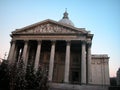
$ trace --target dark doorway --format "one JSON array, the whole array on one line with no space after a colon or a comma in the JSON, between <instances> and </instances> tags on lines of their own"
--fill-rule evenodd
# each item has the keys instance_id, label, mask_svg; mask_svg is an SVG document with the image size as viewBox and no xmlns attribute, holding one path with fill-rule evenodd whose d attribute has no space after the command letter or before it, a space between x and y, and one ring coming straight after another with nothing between
<instances>
[{"instance_id":1,"label":"dark doorway","mask_svg":"<svg viewBox=\"0 0 120 90\"><path fill-rule=\"evenodd\" d=\"M72 71L72 81L71 79L72 83L79 83L79 76L80 76L78 71Z\"/></svg>"}]
</instances>

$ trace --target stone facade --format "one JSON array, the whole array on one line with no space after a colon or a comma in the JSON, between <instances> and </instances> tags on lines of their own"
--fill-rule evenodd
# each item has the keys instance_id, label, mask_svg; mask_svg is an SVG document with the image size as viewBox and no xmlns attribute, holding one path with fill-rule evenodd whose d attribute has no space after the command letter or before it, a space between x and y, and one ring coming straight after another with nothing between
<instances>
[{"instance_id":1,"label":"stone facade","mask_svg":"<svg viewBox=\"0 0 120 90\"><path fill-rule=\"evenodd\" d=\"M116 80L117 78L116 82L117 80L117 85L120 86L120 67L117 72L117 77Z\"/></svg>"},{"instance_id":2,"label":"stone facade","mask_svg":"<svg viewBox=\"0 0 120 90\"><path fill-rule=\"evenodd\" d=\"M50 82L59 83L67 83L83 85L92 84L105 85L109 85L109 76L108 59L109 59L107 55L91 55L91 49L93 34L92 34L84 28L77 28L71 25L47 19L47 20L42 21L26 27L19 29L14 30L11 35L12 39L11 42L11 46L8 58L9 62L9 64L12 64L19 61L19 60L23 59L25 66L25 70L30 63L37 72L39 65L41 65L48 69L48 79Z\"/></svg>"},{"instance_id":3,"label":"stone facade","mask_svg":"<svg viewBox=\"0 0 120 90\"><path fill-rule=\"evenodd\" d=\"M91 64L92 68L92 80L91 84L104 85L110 85L109 72L109 57L105 54L103 55L92 55L92 60Z\"/></svg>"}]
</instances>

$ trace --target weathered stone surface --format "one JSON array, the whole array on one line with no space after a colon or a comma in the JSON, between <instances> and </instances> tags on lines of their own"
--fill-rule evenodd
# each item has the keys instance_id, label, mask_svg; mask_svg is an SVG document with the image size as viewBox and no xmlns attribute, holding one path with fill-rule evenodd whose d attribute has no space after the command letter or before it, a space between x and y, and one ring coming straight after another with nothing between
<instances>
[{"instance_id":1,"label":"weathered stone surface","mask_svg":"<svg viewBox=\"0 0 120 90\"><path fill-rule=\"evenodd\" d=\"M108 86L100 86L94 85L96 86L92 85L78 85L66 84L62 84L52 83L51 85L50 83L50 87L49 90L108 90Z\"/></svg>"},{"instance_id":2,"label":"weathered stone surface","mask_svg":"<svg viewBox=\"0 0 120 90\"><path fill-rule=\"evenodd\" d=\"M92 68L92 80L91 84L106 85L110 85L109 71L109 67L108 62L109 64L109 58L106 54L100 55L94 54L96 55L92 55L92 60L91 64Z\"/></svg>"},{"instance_id":3,"label":"weathered stone surface","mask_svg":"<svg viewBox=\"0 0 120 90\"><path fill-rule=\"evenodd\" d=\"M109 59L107 55L92 55L91 57L91 49L93 34L92 34L88 31L82 28L77 28L73 26L66 24L65 24L51 20L48 19L22 28L16 30L11 33L12 41L16 41L11 46L11 47L8 59L11 62L19 61L20 58L23 58L26 68L28 64L32 64L36 71L39 66L44 67L48 70L48 78L50 82L63 83L80 84L78 85L69 85L65 84L64 87L68 87L70 89L69 90L73 88L75 86L74 90L75 89L81 89L85 88L85 90L89 89L88 88L88 87L93 89L94 90L95 87L89 86L87 87L85 86L89 84L96 85L109 85L109 74L108 59ZM68 40L71 43L67 43ZM51 42L55 42L54 44ZM40 41L40 43L37 42ZM61 87L62 83L60 86Z\"/></svg>"},{"instance_id":4,"label":"weathered stone surface","mask_svg":"<svg viewBox=\"0 0 120 90\"><path fill-rule=\"evenodd\" d=\"M116 77L117 81L117 85L120 86L120 67L117 72L117 79Z\"/></svg>"},{"instance_id":5,"label":"weathered stone surface","mask_svg":"<svg viewBox=\"0 0 120 90\"><path fill-rule=\"evenodd\" d=\"M61 23L51 20L49 20L49 19L44 21L28 26L20 29L16 29L16 31L11 32L14 34L21 34L19 33L24 34L29 34L44 33L89 33L87 31L82 29L83 28L80 29L73 27L70 26L65 24L64 26L62 25L61 24Z\"/></svg>"}]
</instances>

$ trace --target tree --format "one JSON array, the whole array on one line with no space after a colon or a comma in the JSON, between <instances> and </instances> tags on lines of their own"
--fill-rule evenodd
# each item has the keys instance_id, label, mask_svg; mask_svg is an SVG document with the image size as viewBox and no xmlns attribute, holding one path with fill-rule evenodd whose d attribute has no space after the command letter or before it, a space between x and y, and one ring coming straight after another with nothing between
<instances>
[{"instance_id":1,"label":"tree","mask_svg":"<svg viewBox=\"0 0 120 90\"><path fill-rule=\"evenodd\" d=\"M9 81L10 85L10 90L25 90L26 85L25 72L25 67L22 59L20 60L16 63L11 65L9 65L9 73L10 83Z\"/></svg>"},{"instance_id":2,"label":"tree","mask_svg":"<svg viewBox=\"0 0 120 90\"><path fill-rule=\"evenodd\" d=\"M8 90L9 88L9 75L8 70L9 72L8 67L8 61L4 60L3 61L0 66L0 88L3 89Z\"/></svg>"},{"instance_id":3,"label":"tree","mask_svg":"<svg viewBox=\"0 0 120 90\"><path fill-rule=\"evenodd\" d=\"M18 62L10 65L9 66L8 61L3 62L0 66L0 88L4 88L6 90L48 90L47 81L48 81L47 76L47 71L43 66L38 68L38 69L36 72L33 68L32 65L29 64L27 68L27 70L25 70L25 66L23 61L21 58Z\"/></svg>"},{"instance_id":4,"label":"tree","mask_svg":"<svg viewBox=\"0 0 120 90\"><path fill-rule=\"evenodd\" d=\"M41 90L47 90L48 89L47 82L48 81L47 74L47 70L42 66L43 67L40 66L36 72L31 65L28 65L28 67L26 77L27 85L27 89L31 89L36 90L40 89Z\"/></svg>"},{"instance_id":5,"label":"tree","mask_svg":"<svg viewBox=\"0 0 120 90\"><path fill-rule=\"evenodd\" d=\"M48 77L48 71L45 67L41 66L39 66L38 71L36 73L36 81L37 85L36 83L38 89L39 88L42 90L47 90L48 88L47 82L48 80L47 75Z\"/></svg>"}]
</instances>

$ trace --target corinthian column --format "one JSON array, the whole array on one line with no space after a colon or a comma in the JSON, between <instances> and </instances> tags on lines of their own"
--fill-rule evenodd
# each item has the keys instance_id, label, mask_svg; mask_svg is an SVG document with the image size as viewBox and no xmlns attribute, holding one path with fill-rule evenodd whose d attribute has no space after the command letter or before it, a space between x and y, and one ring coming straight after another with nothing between
<instances>
[{"instance_id":1,"label":"corinthian column","mask_svg":"<svg viewBox=\"0 0 120 90\"><path fill-rule=\"evenodd\" d=\"M25 64L25 69L27 65L27 59L26 61L27 57L27 52L28 54L27 50L28 52L28 41L25 41L24 46L23 52L22 56L24 64Z\"/></svg>"},{"instance_id":2,"label":"corinthian column","mask_svg":"<svg viewBox=\"0 0 120 90\"><path fill-rule=\"evenodd\" d=\"M65 83L69 83L69 73L70 61L70 41L67 41L66 50L65 65L65 69L64 76L64 81Z\"/></svg>"},{"instance_id":3,"label":"corinthian column","mask_svg":"<svg viewBox=\"0 0 120 90\"><path fill-rule=\"evenodd\" d=\"M81 82L82 84L86 84L86 43L84 42L82 42L82 49L81 62L81 75L82 73L81 78Z\"/></svg>"},{"instance_id":4,"label":"corinthian column","mask_svg":"<svg viewBox=\"0 0 120 90\"><path fill-rule=\"evenodd\" d=\"M38 69L39 62L41 49L41 41L38 41L37 51L36 52L35 63L34 68L36 72Z\"/></svg>"},{"instance_id":5,"label":"corinthian column","mask_svg":"<svg viewBox=\"0 0 120 90\"><path fill-rule=\"evenodd\" d=\"M11 45L8 58L9 62L9 64L12 64L14 62L13 57L14 57L15 47L16 41L11 41Z\"/></svg>"},{"instance_id":6,"label":"corinthian column","mask_svg":"<svg viewBox=\"0 0 120 90\"><path fill-rule=\"evenodd\" d=\"M88 42L88 46L87 49L88 47L87 53L87 57L88 61L87 59L88 63L88 76L87 74L88 78L88 81L89 85L92 80L92 76L91 65L91 42Z\"/></svg>"},{"instance_id":7,"label":"corinthian column","mask_svg":"<svg viewBox=\"0 0 120 90\"><path fill-rule=\"evenodd\" d=\"M50 81L52 81L53 74L54 62L55 50L55 41L52 41L51 51L50 56L49 68L48 79Z\"/></svg>"}]
</instances>

